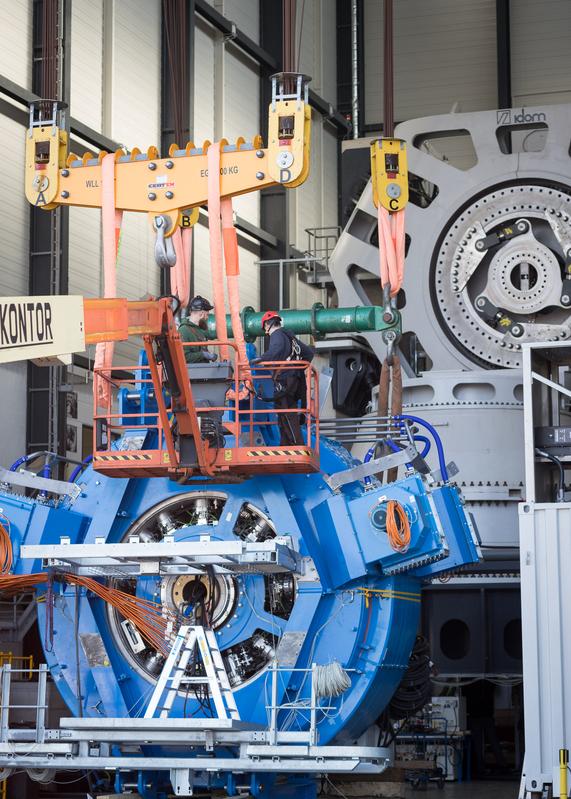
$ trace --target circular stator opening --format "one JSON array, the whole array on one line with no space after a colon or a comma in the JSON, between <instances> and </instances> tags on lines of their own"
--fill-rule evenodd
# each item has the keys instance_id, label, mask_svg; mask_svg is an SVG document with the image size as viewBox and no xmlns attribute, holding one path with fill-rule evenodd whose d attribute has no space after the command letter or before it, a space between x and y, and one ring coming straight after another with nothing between
<instances>
[{"instance_id":1,"label":"circular stator opening","mask_svg":"<svg viewBox=\"0 0 571 799\"><path fill-rule=\"evenodd\" d=\"M198 575L184 575L164 578L161 583L161 601L164 607L182 618L191 618L195 621L216 630L220 629L233 615L239 591L237 579L231 575L215 574L211 569L208 574Z\"/></svg>"},{"instance_id":2,"label":"circular stator opening","mask_svg":"<svg viewBox=\"0 0 571 799\"><path fill-rule=\"evenodd\" d=\"M566 268L571 259L571 189L567 186L537 182L519 182L492 187L469 201L447 223L436 245L431 264L431 291L434 308L446 334L473 362L490 367L518 367L521 363L521 345L528 341L555 341L571 339L571 295Z\"/></svg>"},{"instance_id":3,"label":"circular stator opening","mask_svg":"<svg viewBox=\"0 0 571 799\"><path fill-rule=\"evenodd\" d=\"M161 603L165 610L176 616L178 624L199 624L219 632L239 618L250 631L244 638L221 650L231 686L237 689L255 678L268 667L274 657L283 620L289 619L295 601L296 585L294 577L288 574L249 574L246 578L218 570L207 564L202 572L133 579L113 579L113 586L133 594L143 590L145 598ZM123 541L130 541L137 535L142 542L158 542L168 535L185 540L206 534L204 527L211 527L213 537L226 538L229 514L224 513L228 495L216 492L195 492L170 498L151 509L137 520L123 537ZM164 657L141 638L136 629L113 608L108 608L111 631L124 657L136 671L150 681L156 681L164 663ZM276 536L276 531L269 517L250 502L245 502L230 518L232 540L239 539L250 542L266 541ZM259 616L246 588L254 589L262 601L266 630L259 625Z\"/></svg>"}]
</instances>

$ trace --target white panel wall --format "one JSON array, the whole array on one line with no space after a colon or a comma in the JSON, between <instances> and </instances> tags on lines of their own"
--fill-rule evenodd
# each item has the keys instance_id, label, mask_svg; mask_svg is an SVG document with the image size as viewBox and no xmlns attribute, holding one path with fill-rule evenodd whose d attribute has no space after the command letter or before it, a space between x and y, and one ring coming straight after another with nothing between
<instances>
[{"instance_id":1,"label":"white panel wall","mask_svg":"<svg viewBox=\"0 0 571 799\"><path fill-rule=\"evenodd\" d=\"M305 251L307 247L307 228L312 228L337 225L337 141L335 133L322 119L318 113L312 112L312 128L309 178L299 187L290 191L288 195L290 204L290 242L298 250Z\"/></svg>"},{"instance_id":2,"label":"white panel wall","mask_svg":"<svg viewBox=\"0 0 571 799\"><path fill-rule=\"evenodd\" d=\"M32 0L0 0L0 29L2 33L2 43L0 49L0 74L31 91L32 73Z\"/></svg>"},{"instance_id":3,"label":"white panel wall","mask_svg":"<svg viewBox=\"0 0 571 799\"><path fill-rule=\"evenodd\" d=\"M212 300L212 274L210 264L209 229L201 224L197 224L194 229L194 241L193 245L194 261L194 293L207 297ZM259 276L260 268L257 263L258 256L243 247L239 247L240 275L239 285L241 306L251 305L257 308L259 304L260 291L259 286Z\"/></svg>"},{"instance_id":4,"label":"white panel wall","mask_svg":"<svg viewBox=\"0 0 571 799\"><path fill-rule=\"evenodd\" d=\"M73 0L72 37L72 93L73 113L83 121L130 149L137 145L143 152L148 146L160 144L160 4L154 0ZM145 214L125 213L123 221L117 272L117 294L133 300L159 293L159 270L154 261L154 238ZM71 208L70 216L70 291L89 296L103 296L103 282L100 210ZM123 343L117 349L119 361L133 363L137 356L137 343Z\"/></svg>"},{"instance_id":5,"label":"white panel wall","mask_svg":"<svg viewBox=\"0 0 571 799\"><path fill-rule=\"evenodd\" d=\"M331 0L321 0L321 50L320 54L321 62L321 72L319 84L319 92L323 98L335 106L337 99L337 36L336 13Z\"/></svg>"},{"instance_id":6,"label":"white panel wall","mask_svg":"<svg viewBox=\"0 0 571 799\"><path fill-rule=\"evenodd\" d=\"M536 105L571 102L571 49L568 44L571 31L571 3L567 0L542 0L541 4L530 0L515 0L511 5L510 16L511 26L512 90L514 106Z\"/></svg>"},{"instance_id":7,"label":"white panel wall","mask_svg":"<svg viewBox=\"0 0 571 799\"><path fill-rule=\"evenodd\" d=\"M313 110L310 161L310 176L302 186L288 192L290 245L303 252L307 249L307 228L323 227L337 224L337 143L335 131L325 123L320 115ZM301 37L300 70L312 77L311 87L334 106L336 102L336 18L334 4L327 0L307 0L301 22L301 5L298 3L298 18L297 41ZM290 287L290 303L292 307L310 307L315 301L324 301L323 292L293 278Z\"/></svg>"},{"instance_id":8,"label":"white panel wall","mask_svg":"<svg viewBox=\"0 0 571 799\"><path fill-rule=\"evenodd\" d=\"M302 185L288 194L290 206L290 242L298 250L304 253L307 249L308 241L307 228L316 228L336 225L338 216L337 211L337 142L335 133L324 123L320 115L314 112L312 119L311 163L309 179ZM295 280L296 285L290 286L291 307L310 307L313 303L324 299L322 291Z\"/></svg>"},{"instance_id":9,"label":"white panel wall","mask_svg":"<svg viewBox=\"0 0 571 799\"><path fill-rule=\"evenodd\" d=\"M111 91L111 119L106 121L106 133L114 140L131 148L136 144L142 150L152 144L160 145L160 60L161 4L156 0L115 0L113 4L113 29L112 52L109 51L110 42L105 42L105 58L112 58L112 84L105 87L106 92Z\"/></svg>"},{"instance_id":10,"label":"white panel wall","mask_svg":"<svg viewBox=\"0 0 571 799\"><path fill-rule=\"evenodd\" d=\"M28 290L28 268L29 264L28 247L29 207L24 192L24 174L25 128L7 117L0 114L0 140L4 156L2 160L2 176L0 183L0 295L26 295Z\"/></svg>"},{"instance_id":11,"label":"white panel wall","mask_svg":"<svg viewBox=\"0 0 571 799\"><path fill-rule=\"evenodd\" d=\"M394 4L394 89L396 121L449 112L455 103L459 103L462 111L479 110L496 107L496 61L495 0L430 0L400 0ZM368 125L378 123L382 118L383 3L378 0L365 0L364 25L365 70L365 120Z\"/></svg>"},{"instance_id":12,"label":"white panel wall","mask_svg":"<svg viewBox=\"0 0 571 799\"><path fill-rule=\"evenodd\" d=\"M28 295L28 270L29 260L28 251L29 207L24 194L23 182L24 178L23 172L25 137L24 127L0 114L0 142L5 153L9 153L11 157L5 157L2 162L2 179L0 183L0 296ZM2 412L0 416L0 466L8 466L25 451L26 397L26 364L0 365L0 384L2 388Z\"/></svg>"},{"instance_id":13,"label":"white panel wall","mask_svg":"<svg viewBox=\"0 0 571 799\"><path fill-rule=\"evenodd\" d=\"M103 131L104 76L104 57L113 53L113 41L106 42L104 53L104 10L113 19L113 1L109 0L76 0L72 3L71 46L71 99L70 106L72 115L97 131ZM103 296L101 233L101 212L97 209L71 207L69 211L69 293L91 297Z\"/></svg>"},{"instance_id":14,"label":"white panel wall","mask_svg":"<svg viewBox=\"0 0 571 799\"><path fill-rule=\"evenodd\" d=\"M240 135L249 141L260 132L260 82L259 71L252 62L233 49L227 48L225 55L224 74L224 136L232 145ZM233 206L236 213L254 224L259 225L259 214L260 192L254 192L233 199Z\"/></svg>"},{"instance_id":15,"label":"white panel wall","mask_svg":"<svg viewBox=\"0 0 571 799\"><path fill-rule=\"evenodd\" d=\"M201 147L204 139L212 140L214 132L214 33L210 27L205 24L197 16L195 29L194 88L193 106L194 110L194 129L193 138L197 146Z\"/></svg>"},{"instance_id":16,"label":"white panel wall","mask_svg":"<svg viewBox=\"0 0 571 799\"><path fill-rule=\"evenodd\" d=\"M311 88L335 106L337 93L336 84L336 18L335 3L331 0L307 0L307 3L297 3L297 16L296 49L297 49L301 31L301 52L299 60L300 71L311 77Z\"/></svg>"},{"instance_id":17,"label":"white panel wall","mask_svg":"<svg viewBox=\"0 0 571 799\"><path fill-rule=\"evenodd\" d=\"M69 293L82 295L95 298L103 296L102 251L101 228L101 213L99 209L72 207L69 211Z\"/></svg>"},{"instance_id":18,"label":"white panel wall","mask_svg":"<svg viewBox=\"0 0 571 799\"><path fill-rule=\"evenodd\" d=\"M229 19L233 21L239 29L256 42L259 42L259 0L216 0L215 7Z\"/></svg>"},{"instance_id":19,"label":"white panel wall","mask_svg":"<svg viewBox=\"0 0 571 799\"><path fill-rule=\"evenodd\" d=\"M328 125L323 125L322 148L322 220L324 226L331 226L337 224L338 216L338 187L337 183L338 143L336 133L332 131Z\"/></svg>"},{"instance_id":20,"label":"white panel wall","mask_svg":"<svg viewBox=\"0 0 571 799\"><path fill-rule=\"evenodd\" d=\"M196 224L194 230L193 252L194 268L194 293L207 297L212 297L212 276L210 266L209 236L207 228L201 224Z\"/></svg>"},{"instance_id":21,"label":"white panel wall","mask_svg":"<svg viewBox=\"0 0 571 799\"><path fill-rule=\"evenodd\" d=\"M27 363L0 365L0 382L2 386L2 412L0 416L0 467L8 468L19 456L25 454L26 448L25 436L26 424L26 401Z\"/></svg>"},{"instance_id":22,"label":"white panel wall","mask_svg":"<svg viewBox=\"0 0 571 799\"><path fill-rule=\"evenodd\" d=\"M301 186L288 192L288 197L290 201L290 225L294 225L290 232L290 241L297 250L305 251L307 244L307 235L304 229L322 226L321 188L322 129L323 125L320 115L313 111L312 115L309 177Z\"/></svg>"},{"instance_id":23,"label":"white panel wall","mask_svg":"<svg viewBox=\"0 0 571 799\"><path fill-rule=\"evenodd\" d=\"M100 131L102 127L103 99L103 0L74 0L71 7L71 75L70 88L71 98L70 103L71 115L93 129Z\"/></svg>"}]
</instances>

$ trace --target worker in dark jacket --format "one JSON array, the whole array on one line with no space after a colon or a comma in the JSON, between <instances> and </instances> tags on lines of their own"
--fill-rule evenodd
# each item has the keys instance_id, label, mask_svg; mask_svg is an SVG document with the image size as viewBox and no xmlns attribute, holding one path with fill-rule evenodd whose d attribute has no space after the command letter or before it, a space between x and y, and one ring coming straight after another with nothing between
<instances>
[{"instance_id":1,"label":"worker in dark jacket","mask_svg":"<svg viewBox=\"0 0 571 799\"><path fill-rule=\"evenodd\" d=\"M304 361L311 362L314 355L313 349L301 341L290 332L282 327L282 318L274 311L267 311L262 318L264 333L270 337L269 347L264 354L263 358L258 358L256 362L285 361ZM302 408L307 406L307 385L303 369L288 369L277 370L274 376L274 405L276 409L297 409L300 401ZM280 445L303 444L300 415L297 411L293 413L278 413L278 420L280 432Z\"/></svg>"},{"instance_id":2,"label":"worker in dark jacket","mask_svg":"<svg viewBox=\"0 0 571 799\"><path fill-rule=\"evenodd\" d=\"M213 310L213 307L207 299L197 295L191 301L188 307L189 314L179 326L179 333L180 337L183 342L206 342L209 338L207 331L207 320L209 312ZM188 347L184 348L185 359L187 363L203 363L217 360L217 355L208 351L207 345L203 347Z\"/></svg>"}]
</instances>

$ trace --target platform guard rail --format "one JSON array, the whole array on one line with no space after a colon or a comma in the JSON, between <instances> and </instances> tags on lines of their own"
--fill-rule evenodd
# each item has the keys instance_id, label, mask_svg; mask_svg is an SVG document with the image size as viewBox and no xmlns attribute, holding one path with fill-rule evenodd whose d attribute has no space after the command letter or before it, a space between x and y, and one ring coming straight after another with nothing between
<instances>
[{"instance_id":1,"label":"platform guard rail","mask_svg":"<svg viewBox=\"0 0 571 799\"><path fill-rule=\"evenodd\" d=\"M202 448L206 475L250 475L264 473L305 473L319 470L318 373L310 363L302 361L262 362L253 366L239 361L238 349L233 341L179 342L183 350L208 347L210 351L225 347L232 353L224 405L199 404L192 401L192 408L180 407L181 397L192 396L193 380L184 375L188 385L175 394L170 387L168 370L164 361L160 362L150 341L145 342L149 364L95 368L95 380L106 380L110 387L105 404L101 408L94 390L94 468L105 475L120 477L194 476L201 464L185 462L181 454L180 439L176 422L180 412L196 415L201 436L196 449ZM274 379L295 370L303 372L307 389L305 405L296 409L303 419L302 429L306 443L283 446L265 443L262 431L276 427L279 417L297 411L293 409L275 409L269 404L274 392ZM224 436L202 434L205 428L211 433L212 425L205 422L217 414L224 417L220 426ZM120 392L133 400L138 409L128 413L118 405L117 399ZM120 450L114 445L119 437L123 440ZM262 398L269 402L265 408Z\"/></svg>"}]
</instances>

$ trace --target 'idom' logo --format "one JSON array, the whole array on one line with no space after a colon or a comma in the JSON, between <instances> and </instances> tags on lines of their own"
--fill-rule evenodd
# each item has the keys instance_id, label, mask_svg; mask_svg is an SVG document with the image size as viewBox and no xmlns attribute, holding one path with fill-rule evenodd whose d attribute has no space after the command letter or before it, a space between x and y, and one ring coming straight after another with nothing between
<instances>
[{"instance_id":1,"label":"'idom' logo","mask_svg":"<svg viewBox=\"0 0 571 799\"><path fill-rule=\"evenodd\" d=\"M520 110L510 109L497 110L497 125L524 124L542 123L546 122L546 114L543 112L531 112L522 107Z\"/></svg>"}]
</instances>

